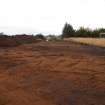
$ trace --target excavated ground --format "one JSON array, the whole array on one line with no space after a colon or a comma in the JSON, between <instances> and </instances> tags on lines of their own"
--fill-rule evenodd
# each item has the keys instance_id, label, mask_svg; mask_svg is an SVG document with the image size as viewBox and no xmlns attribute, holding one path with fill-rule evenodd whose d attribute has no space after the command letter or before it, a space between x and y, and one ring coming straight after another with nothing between
<instances>
[{"instance_id":1,"label":"excavated ground","mask_svg":"<svg viewBox=\"0 0 105 105\"><path fill-rule=\"evenodd\" d=\"M71 42L61 41L63 42L43 42L31 44L22 45L17 47L4 48L0 48L0 105L105 105L105 49L92 46L90 46L82 45Z\"/></svg>"}]
</instances>

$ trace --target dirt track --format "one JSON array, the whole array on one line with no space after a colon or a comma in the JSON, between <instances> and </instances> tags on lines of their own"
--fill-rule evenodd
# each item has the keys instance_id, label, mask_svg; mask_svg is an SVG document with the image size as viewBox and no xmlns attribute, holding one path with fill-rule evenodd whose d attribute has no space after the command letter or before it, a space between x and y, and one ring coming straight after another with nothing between
<instances>
[{"instance_id":1,"label":"dirt track","mask_svg":"<svg viewBox=\"0 0 105 105\"><path fill-rule=\"evenodd\" d=\"M41 43L23 45L13 48L0 48L0 105L105 105L105 49L89 46L84 46L79 44L75 44L71 42L39 42Z\"/></svg>"}]
</instances>

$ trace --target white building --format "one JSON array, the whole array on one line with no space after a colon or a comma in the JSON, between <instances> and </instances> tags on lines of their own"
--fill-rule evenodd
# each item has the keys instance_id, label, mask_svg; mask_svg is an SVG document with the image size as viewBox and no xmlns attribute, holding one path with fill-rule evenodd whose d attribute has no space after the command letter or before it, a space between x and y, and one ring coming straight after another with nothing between
<instances>
[{"instance_id":1,"label":"white building","mask_svg":"<svg viewBox=\"0 0 105 105\"><path fill-rule=\"evenodd\" d=\"M100 33L99 36L101 38L105 38L105 33Z\"/></svg>"}]
</instances>

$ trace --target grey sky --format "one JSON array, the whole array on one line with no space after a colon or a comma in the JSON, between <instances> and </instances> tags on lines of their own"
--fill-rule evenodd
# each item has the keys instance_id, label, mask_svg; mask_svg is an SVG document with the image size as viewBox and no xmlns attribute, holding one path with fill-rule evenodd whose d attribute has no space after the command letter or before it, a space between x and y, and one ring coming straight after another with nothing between
<instances>
[{"instance_id":1,"label":"grey sky","mask_svg":"<svg viewBox=\"0 0 105 105\"><path fill-rule=\"evenodd\" d=\"M0 0L0 32L2 32L10 34L22 33L33 34L39 33L48 34L61 34L62 28L65 23L66 22L67 22L73 25L75 29L80 27L81 26L88 27L92 28L105 27L105 12L104 14L105 6L105 0Z\"/></svg>"}]
</instances>

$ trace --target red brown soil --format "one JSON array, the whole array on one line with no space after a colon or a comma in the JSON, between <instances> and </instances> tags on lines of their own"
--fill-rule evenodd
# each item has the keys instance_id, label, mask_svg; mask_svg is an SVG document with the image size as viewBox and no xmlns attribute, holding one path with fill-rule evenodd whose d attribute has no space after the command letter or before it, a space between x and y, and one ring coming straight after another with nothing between
<instances>
[{"instance_id":1,"label":"red brown soil","mask_svg":"<svg viewBox=\"0 0 105 105\"><path fill-rule=\"evenodd\" d=\"M31 44L21 45L21 46L9 48L0 48L0 105L105 105L105 50L100 48L90 46L86 46L69 42L39 42L41 43Z\"/></svg>"}]
</instances>

